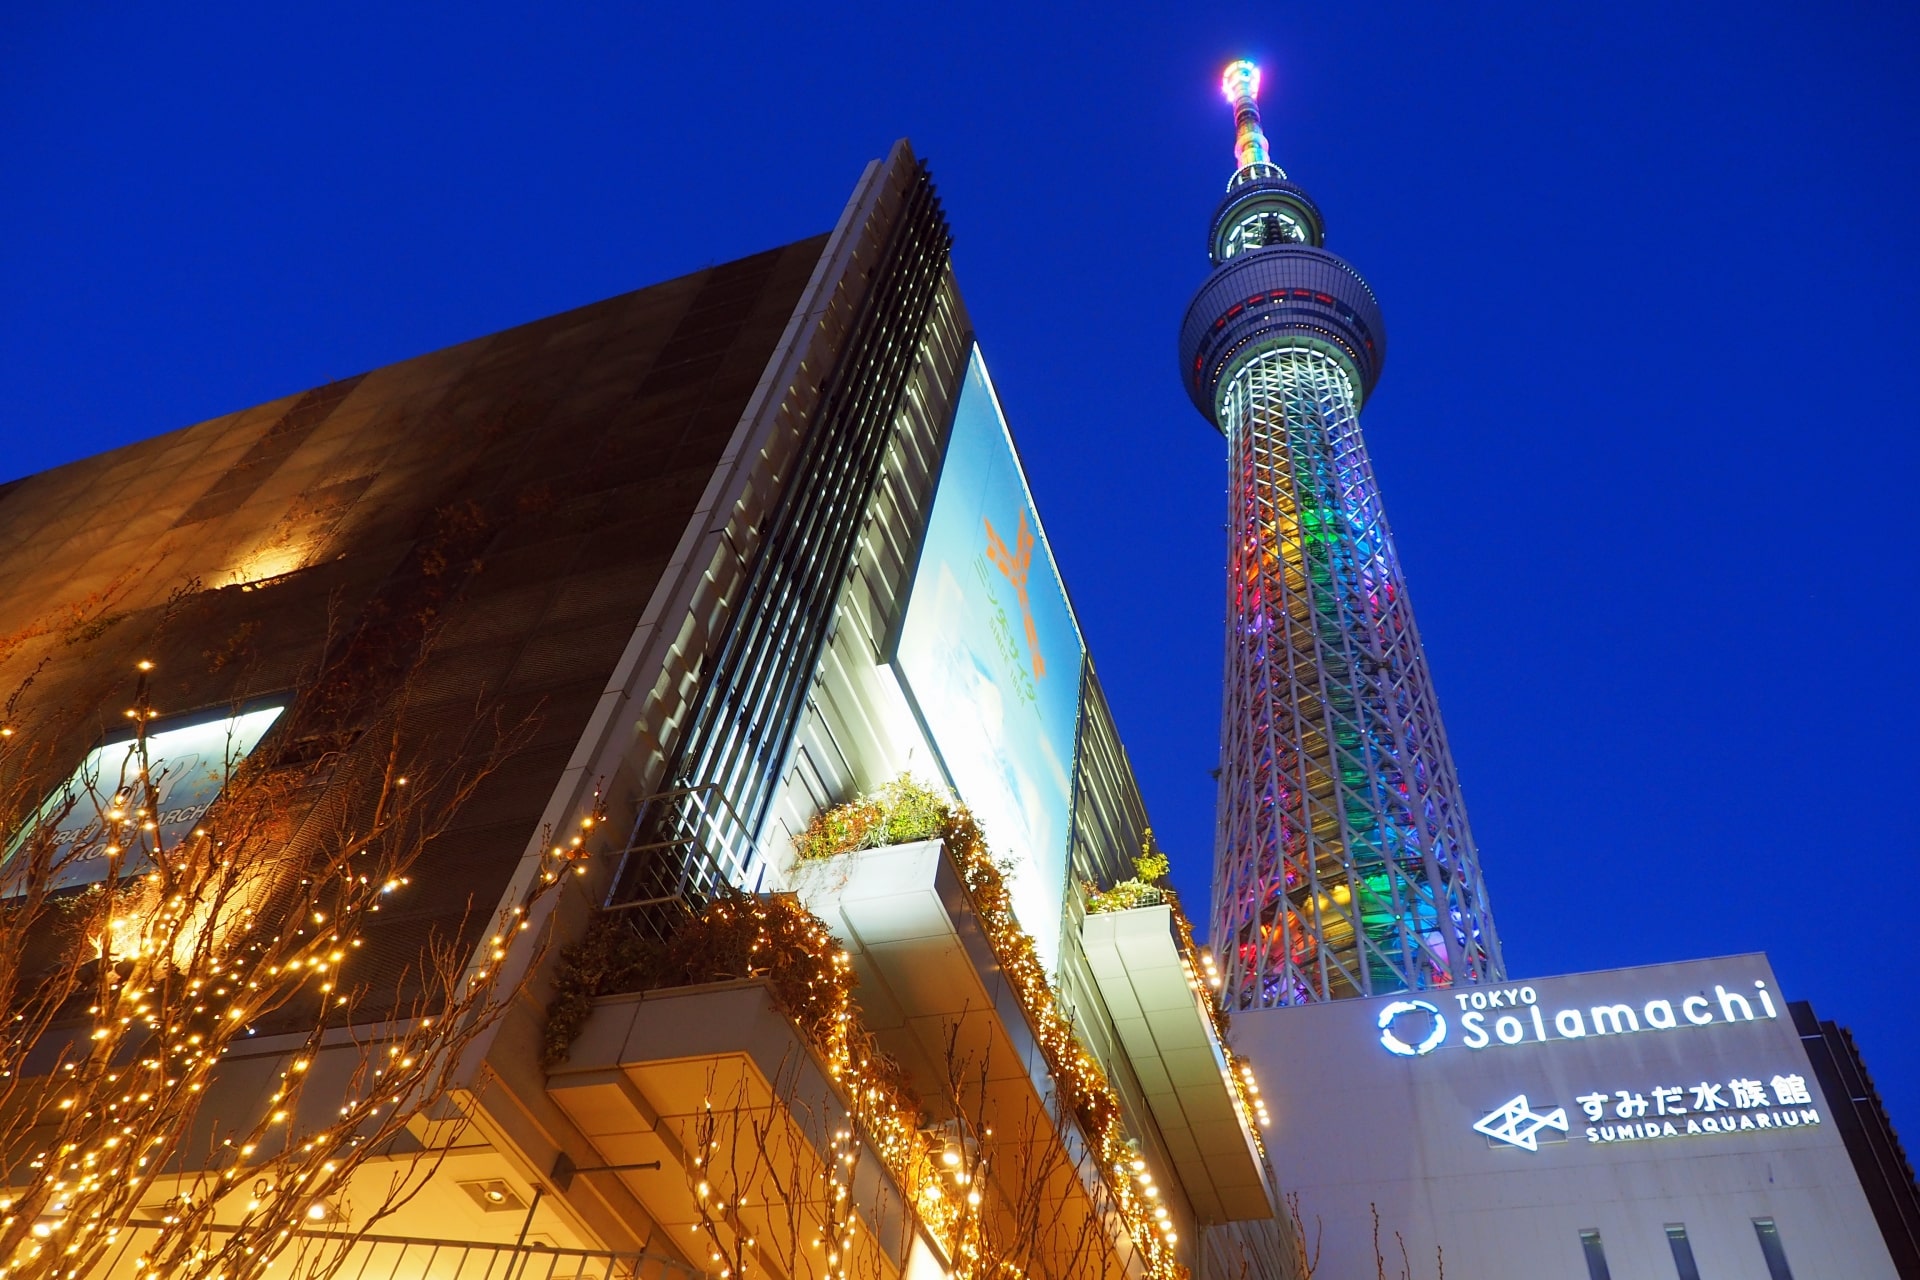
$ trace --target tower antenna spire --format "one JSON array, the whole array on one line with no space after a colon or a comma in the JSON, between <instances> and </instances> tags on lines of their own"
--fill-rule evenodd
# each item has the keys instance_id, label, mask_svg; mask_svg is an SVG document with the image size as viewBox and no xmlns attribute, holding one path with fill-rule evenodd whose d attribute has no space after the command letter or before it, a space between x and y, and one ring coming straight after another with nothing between
<instances>
[{"instance_id":1,"label":"tower antenna spire","mask_svg":"<svg viewBox=\"0 0 1920 1280\"><path fill-rule=\"evenodd\" d=\"M1226 99L1234 107L1236 131L1235 154L1239 169L1244 170L1252 166L1272 164L1268 141L1262 127L1257 101L1261 77L1260 68L1250 60L1241 59L1229 64L1223 72L1221 86Z\"/></svg>"}]
</instances>

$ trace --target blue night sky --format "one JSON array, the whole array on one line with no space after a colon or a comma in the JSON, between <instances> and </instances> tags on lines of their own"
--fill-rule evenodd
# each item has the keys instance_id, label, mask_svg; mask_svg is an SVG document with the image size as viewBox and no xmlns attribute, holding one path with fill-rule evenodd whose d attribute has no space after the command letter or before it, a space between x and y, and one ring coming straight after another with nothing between
<instances>
[{"instance_id":1,"label":"blue night sky","mask_svg":"<svg viewBox=\"0 0 1920 1280\"><path fill-rule=\"evenodd\" d=\"M1184 400L1174 368L1175 326L1205 270L1204 224L1234 164L1217 71L1232 56L1259 58L1275 155L1327 212L1330 246L1364 271L1385 305L1391 355L1364 420L1448 719L1511 968L1527 976L1765 949L1789 992L1853 1027L1909 1144L1920 1141L1920 1023L1910 1014L1914 838L1916 669L1914 392L1900 390L1920 343L1914 222L1920 10L1908 5L1178 5L1090 10L1038 5L240 5L11 5L0 27L0 481L830 227L865 162L904 134L931 160L956 231L959 275L1095 660L1188 901L1206 901L1221 647L1225 445Z\"/></svg>"}]
</instances>

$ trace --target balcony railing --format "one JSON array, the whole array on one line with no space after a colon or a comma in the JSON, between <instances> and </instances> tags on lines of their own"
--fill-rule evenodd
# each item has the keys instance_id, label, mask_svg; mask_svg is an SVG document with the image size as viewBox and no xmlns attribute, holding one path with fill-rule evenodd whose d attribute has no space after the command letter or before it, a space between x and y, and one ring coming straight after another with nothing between
<instances>
[{"instance_id":1,"label":"balcony railing","mask_svg":"<svg viewBox=\"0 0 1920 1280\"><path fill-rule=\"evenodd\" d=\"M744 850L744 826L717 787L707 786L671 789L644 800L628 846L618 851L616 870L603 910L642 937L663 943L679 925L729 889L757 890L759 884L742 885L734 871L750 860Z\"/></svg>"},{"instance_id":2,"label":"balcony railing","mask_svg":"<svg viewBox=\"0 0 1920 1280\"><path fill-rule=\"evenodd\" d=\"M336 1280L705 1280L705 1274L666 1256L647 1252L620 1252L565 1249L536 1244L521 1245L369 1235L356 1238L326 1231L302 1231L274 1263L270 1274L290 1280L305 1280L310 1274ZM92 1274L92 1280L118 1280L135 1275L137 1261L158 1236L158 1226L137 1223Z\"/></svg>"}]
</instances>

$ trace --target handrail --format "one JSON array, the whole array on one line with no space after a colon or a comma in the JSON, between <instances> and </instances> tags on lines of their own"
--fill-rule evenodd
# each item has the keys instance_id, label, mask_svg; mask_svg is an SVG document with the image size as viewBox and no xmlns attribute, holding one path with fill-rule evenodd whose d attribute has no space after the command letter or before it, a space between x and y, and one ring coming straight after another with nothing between
<instances>
[{"instance_id":1,"label":"handrail","mask_svg":"<svg viewBox=\"0 0 1920 1280\"><path fill-rule=\"evenodd\" d=\"M334 1280L705 1280L706 1274L672 1257L646 1250L622 1251L565 1248L536 1242L523 1244L369 1234L304 1227L293 1232L295 1240L280 1257L283 1264L296 1264L277 1274L301 1280L300 1258L304 1249L317 1246L327 1253L311 1265ZM133 1276L138 1236L157 1231L163 1224L151 1221L131 1222L124 1243L92 1271L92 1280L114 1280L121 1275ZM211 1232L231 1236L238 1227L215 1224ZM343 1249L347 1256L339 1259L328 1243Z\"/></svg>"}]
</instances>

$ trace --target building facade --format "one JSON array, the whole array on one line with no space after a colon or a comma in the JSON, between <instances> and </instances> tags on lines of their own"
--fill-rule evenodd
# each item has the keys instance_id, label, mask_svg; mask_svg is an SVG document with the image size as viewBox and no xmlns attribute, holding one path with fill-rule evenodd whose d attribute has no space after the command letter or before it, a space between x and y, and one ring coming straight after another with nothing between
<instances>
[{"instance_id":1,"label":"building facade","mask_svg":"<svg viewBox=\"0 0 1920 1280\"><path fill-rule=\"evenodd\" d=\"M1228 68L1222 86L1235 111L1237 167L1211 223L1209 249L1214 269L1188 308L1180 336L1181 376L1196 408L1226 436L1229 448L1228 620L1212 926L1230 1008L1249 1009L1496 979L1503 973L1500 945L1403 574L1359 427L1359 412L1381 373L1386 337L1379 304L1359 273L1325 248L1319 207L1271 159L1257 109L1258 68L1240 61Z\"/></svg>"},{"instance_id":2,"label":"building facade","mask_svg":"<svg viewBox=\"0 0 1920 1280\"><path fill-rule=\"evenodd\" d=\"M1306 1235L1326 1275L1373 1275L1376 1246L1399 1275L1402 1247L1415 1277L1444 1274L1518 1280L1540 1277L1717 1277L1768 1280L1829 1276L1869 1280L1914 1274L1892 1260L1886 1213L1872 1204L1847 1139L1854 1104L1827 1091L1765 957L1745 955L1244 1014L1235 1021L1235 1039L1273 1083L1273 1151L1299 1198Z\"/></svg>"},{"instance_id":3,"label":"building facade","mask_svg":"<svg viewBox=\"0 0 1920 1280\"><path fill-rule=\"evenodd\" d=\"M662 1276L1294 1276L1299 1266L1261 1134L1257 1084L1226 1048L1201 959L1170 892L1138 878L1148 819L951 270L948 228L927 171L903 142L868 169L830 232L0 486L0 678L7 686L0 793L17 798L0 885L8 905L104 932L13 941L39 982L75 956L155 977L155 989L53 1005L26 1061L33 1124L0 1120L7 1196L0 1210L17 1274L257 1274L272 1244L280 1276L342 1265L359 1277ZM72 1118L124 1103L59 1092L65 1072L107 1034L167 1086L205 1092L185 1129L143 1110L164 1161ZM137 897L198 858L218 880L236 813L261 794L243 918L180 923L174 903ZM181 1018L236 1020L202 1055L177 1028L101 1029L128 997L146 1018L172 974L197 983ZM379 882L324 901L315 867L346 880L399 827L418 845ZM432 974L486 992L449 1049L433 1027ZM276 947L322 937L297 983L246 958L262 920ZM381 1086L417 1052L446 1054L433 1079ZM168 920L194 957L148 945Z\"/></svg>"}]
</instances>

